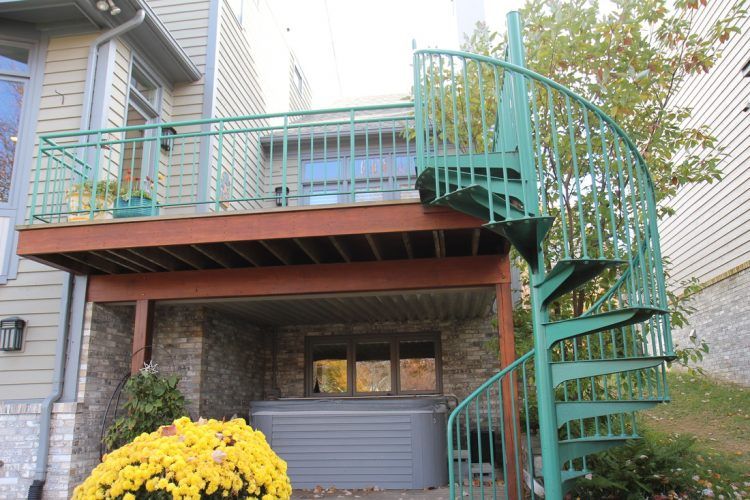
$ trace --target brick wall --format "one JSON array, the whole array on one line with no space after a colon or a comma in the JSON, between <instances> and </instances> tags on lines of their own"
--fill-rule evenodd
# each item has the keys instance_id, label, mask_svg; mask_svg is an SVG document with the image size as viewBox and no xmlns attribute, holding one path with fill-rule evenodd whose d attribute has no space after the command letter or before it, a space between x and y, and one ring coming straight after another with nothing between
<instances>
[{"instance_id":1,"label":"brick wall","mask_svg":"<svg viewBox=\"0 0 750 500\"><path fill-rule=\"evenodd\" d=\"M496 356L488 346L488 342L496 336L497 332L489 317L464 321L420 321L296 326L279 328L276 334L278 346L277 363L277 379L281 397L304 397L304 337L309 336L332 335L357 335L399 333L424 333L439 332L442 346L443 390L445 394L452 394L462 399L469 395L474 389L497 371L499 364ZM267 387L271 388L270 373L266 381Z\"/></svg>"},{"instance_id":2,"label":"brick wall","mask_svg":"<svg viewBox=\"0 0 750 500\"><path fill-rule=\"evenodd\" d=\"M109 306L88 304L84 323L79 390L70 469L70 483L71 489L85 479L93 468L99 463L102 420L107 407L118 385L130 371L130 365L134 316L134 306ZM111 424L113 413L111 408L107 425Z\"/></svg>"},{"instance_id":3,"label":"brick wall","mask_svg":"<svg viewBox=\"0 0 750 500\"><path fill-rule=\"evenodd\" d=\"M0 498L26 498L34 476L39 439L39 431L41 404L4 403L0 405L0 434L2 441L0 448ZM69 474L75 415L75 403L59 403L53 405L52 430L50 441L50 452L47 478L44 490L44 499L68 499Z\"/></svg>"},{"instance_id":4,"label":"brick wall","mask_svg":"<svg viewBox=\"0 0 750 500\"><path fill-rule=\"evenodd\" d=\"M204 340L203 326L204 312L203 307L179 305L181 306L158 306L155 311L154 322L152 361L157 363L159 371L163 374L177 373L180 377L179 387L186 399L186 405L189 415L194 419L200 416L200 403L202 368L201 360Z\"/></svg>"},{"instance_id":5,"label":"brick wall","mask_svg":"<svg viewBox=\"0 0 750 500\"><path fill-rule=\"evenodd\" d=\"M690 305L698 310L689 317L690 325L686 328L674 331L673 335L675 346L688 346L692 345L688 337L693 329L697 338L705 340L709 344L710 352L700 365L711 375L750 387L750 372L747 368L747 361L750 357L750 269L746 269L706 287L693 296Z\"/></svg>"},{"instance_id":6,"label":"brick wall","mask_svg":"<svg viewBox=\"0 0 750 500\"><path fill-rule=\"evenodd\" d=\"M264 375L270 368L267 364L267 353L271 339L268 331L249 324L245 321L206 308L203 322L204 340L201 403L201 416L212 418L229 418L235 415L246 418L250 401L264 398Z\"/></svg>"}]
</instances>

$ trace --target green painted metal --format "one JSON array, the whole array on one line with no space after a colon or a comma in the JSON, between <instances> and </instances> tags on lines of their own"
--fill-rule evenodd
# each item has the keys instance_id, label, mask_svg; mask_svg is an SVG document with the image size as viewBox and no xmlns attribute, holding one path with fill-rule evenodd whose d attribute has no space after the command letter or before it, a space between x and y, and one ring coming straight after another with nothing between
<instances>
[{"instance_id":1,"label":"green painted metal","mask_svg":"<svg viewBox=\"0 0 750 500\"><path fill-rule=\"evenodd\" d=\"M545 276L545 280L539 285L540 293L543 303L547 304L584 285L609 268L625 264L624 260L604 259L564 259L556 262L551 271Z\"/></svg>"},{"instance_id":2,"label":"green painted metal","mask_svg":"<svg viewBox=\"0 0 750 500\"><path fill-rule=\"evenodd\" d=\"M563 86L525 67L520 15L508 14L508 43L504 60L457 51L421 50L414 52L414 102L246 116L44 135L40 137L29 223L51 223L107 218L128 200L147 199L152 215L174 209L227 211L413 196L415 187L423 203L448 206L486 221L485 228L505 236L528 266L535 349L485 383L459 404L449 418L448 438L452 497L498 497L502 477L507 498L536 497L527 478L534 478L531 434L539 431L546 499L560 499L575 477L587 472L586 455L638 436L634 412L669 399L664 361L674 358L658 234L654 191L646 162L629 136L600 108ZM589 307L555 308L560 297L584 289ZM210 144L209 164L200 164L202 143ZM512 420L502 406L521 416ZM510 471L503 457L517 464Z\"/></svg>"},{"instance_id":3,"label":"green painted metal","mask_svg":"<svg viewBox=\"0 0 750 500\"><path fill-rule=\"evenodd\" d=\"M413 197L417 170L416 162L414 102L255 115L41 135L33 186L29 223L50 223L109 218L118 213L113 207L143 196L151 206L151 214L196 207L218 212L309 204ZM200 140L209 136L211 152L208 165L200 165ZM164 133L169 127L178 131L173 136ZM201 181L200 170L209 172Z\"/></svg>"},{"instance_id":4,"label":"green painted metal","mask_svg":"<svg viewBox=\"0 0 750 500\"><path fill-rule=\"evenodd\" d=\"M646 321L655 314L665 312L660 310L646 307L633 307L629 308L618 309L556 322L547 323L545 327L547 332L547 348L551 348L556 343L567 339L610 330Z\"/></svg>"},{"instance_id":5,"label":"green painted metal","mask_svg":"<svg viewBox=\"0 0 750 500\"><path fill-rule=\"evenodd\" d=\"M559 428L570 421L609 415L615 413L630 413L649 409L665 401L661 400L650 401L646 400L622 401L599 400L601 401L560 401L556 402L557 423Z\"/></svg>"},{"instance_id":6,"label":"green painted metal","mask_svg":"<svg viewBox=\"0 0 750 500\"><path fill-rule=\"evenodd\" d=\"M566 381L585 378L593 376L604 375L660 367L665 359L658 357L628 357L626 358L620 358L600 360L587 360L577 361L555 362L550 364L552 371L552 385L556 387Z\"/></svg>"},{"instance_id":7,"label":"green painted metal","mask_svg":"<svg viewBox=\"0 0 750 500\"><path fill-rule=\"evenodd\" d=\"M520 400L522 407L536 407L543 468L545 498L560 499L577 477L587 471L586 456L638 436L635 412L668 400L664 361L673 357L665 288L658 237L653 186L644 160L626 133L598 107L563 86L524 67L520 17L512 12L508 17L506 60L455 51L423 50L414 52L415 98L419 174L417 185L423 203L445 205L487 221L484 227L505 236L527 263L534 339L534 367L523 374L533 378L535 390L524 393L534 400ZM449 434L464 435L468 427L479 433L485 424L461 416L451 420ZM572 310L555 306L558 300L577 290L585 290L587 309L575 303ZM462 410L500 396L481 389L466 399ZM469 479L451 467L451 482L455 490ZM511 492L510 498L536 495L524 480L523 492ZM526 457L521 467L533 478L533 457ZM509 436L500 435L502 443L519 443ZM475 465L476 457L469 457L467 467Z\"/></svg>"}]
</instances>

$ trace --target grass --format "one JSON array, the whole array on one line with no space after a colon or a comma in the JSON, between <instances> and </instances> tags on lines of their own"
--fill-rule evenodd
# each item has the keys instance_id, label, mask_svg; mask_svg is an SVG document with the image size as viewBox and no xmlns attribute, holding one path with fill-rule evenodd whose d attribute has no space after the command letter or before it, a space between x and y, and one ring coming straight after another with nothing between
<instances>
[{"instance_id":1,"label":"grass","mask_svg":"<svg viewBox=\"0 0 750 500\"><path fill-rule=\"evenodd\" d=\"M727 456L733 462L750 472L750 389L725 382L720 382L704 376L672 371L668 376L671 403L660 406L646 413L644 419L647 426L653 430L669 433L689 434L695 437L699 446L709 451Z\"/></svg>"},{"instance_id":2,"label":"grass","mask_svg":"<svg viewBox=\"0 0 750 500\"><path fill-rule=\"evenodd\" d=\"M750 389L729 383L717 381L705 376L688 374L683 372L673 372L668 375L671 402L644 413L642 422L650 431L663 435L681 435L695 438L694 450L698 453L694 458L706 472L702 479L716 483L733 484L740 487L732 493L740 493L739 498L747 498L750 494ZM726 498L734 498L730 493Z\"/></svg>"}]
</instances>

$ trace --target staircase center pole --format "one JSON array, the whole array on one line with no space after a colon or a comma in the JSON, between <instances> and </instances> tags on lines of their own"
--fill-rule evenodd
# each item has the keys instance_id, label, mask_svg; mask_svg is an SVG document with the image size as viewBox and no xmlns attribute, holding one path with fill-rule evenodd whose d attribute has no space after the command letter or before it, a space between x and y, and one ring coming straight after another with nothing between
<instances>
[{"instance_id":1,"label":"staircase center pole","mask_svg":"<svg viewBox=\"0 0 750 500\"><path fill-rule=\"evenodd\" d=\"M535 366L542 461L542 469L544 480L545 498L549 500L562 500L561 469L558 448L558 433L555 403L555 389L552 383L552 377L549 356L550 352L547 348L545 324L549 318L547 307L541 303L537 286L544 278L544 264L543 252L539 250L536 269L531 268L530 291L535 352Z\"/></svg>"},{"instance_id":2,"label":"staircase center pole","mask_svg":"<svg viewBox=\"0 0 750 500\"><path fill-rule=\"evenodd\" d=\"M546 500L559 500L563 498L561 468L558 445L558 432L555 403L555 389L552 383L552 376L550 362L550 352L547 346L545 325L549 319L548 310L540 298L538 286L545 280L545 262L541 239L542 235L537 234L537 254L535 262L529 262L530 278L530 293L533 331L535 351L535 372L542 457L542 469L544 480L545 496ZM544 189L539 183L534 165L534 155L531 143L532 132L529 111L530 104L525 79L521 74L509 73L514 80L513 105L523 184L526 194L524 202L535 206L539 204L538 189ZM511 11L507 16L509 62L518 66L525 67L525 60L520 13ZM532 482L529 486L533 489L533 478L529 478Z\"/></svg>"}]
</instances>

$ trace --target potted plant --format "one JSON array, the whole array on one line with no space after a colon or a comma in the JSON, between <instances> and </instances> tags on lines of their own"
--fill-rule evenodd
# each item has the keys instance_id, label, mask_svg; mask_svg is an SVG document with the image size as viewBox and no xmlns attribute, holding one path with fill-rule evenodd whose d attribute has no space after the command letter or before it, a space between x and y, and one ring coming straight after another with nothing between
<instances>
[{"instance_id":1,"label":"potted plant","mask_svg":"<svg viewBox=\"0 0 750 500\"><path fill-rule=\"evenodd\" d=\"M66 198L69 208L68 222L82 221L91 219L92 201L92 195L94 195L94 184L92 180L86 180L82 182L74 184L66 191ZM93 219L111 219L113 215L111 211L114 205L117 191L117 181L98 181L96 184L95 197L93 205Z\"/></svg>"},{"instance_id":2,"label":"potted plant","mask_svg":"<svg viewBox=\"0 0 750 500\"><path fill-rule=\"evenodd\" d=\"M148 175L142 182L138 182L137 178L132 184L128 179L124 182L119 196L115 201L114 218L140 217L144 217L158 214L158 207L154 206L153 201L154 182Z\"/></svg>"}]
</instances>

